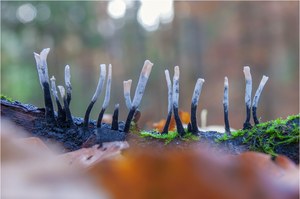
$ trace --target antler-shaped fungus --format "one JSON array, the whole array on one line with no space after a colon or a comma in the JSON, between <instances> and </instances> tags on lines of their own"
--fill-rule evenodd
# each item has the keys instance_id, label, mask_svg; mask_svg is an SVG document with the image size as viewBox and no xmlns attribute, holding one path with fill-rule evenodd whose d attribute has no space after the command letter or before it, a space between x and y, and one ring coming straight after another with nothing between
<instances>
[{"instance_id":1,"label":"antler-shaped fungus","mask_svg":"<svg viewBox=\"0 0 300 199\"><path fill-rule=\"evenodd\" d=\"M54 76L52 76L51 80L50 78L51 83L51 87L52 93L56 101L58 112L58 121L63 122L66 120L66 114L62 107L62 106L59 100L58 93L56 88L56 84L55 82L56 80Z\"/></svg>"},{"instance_id":2,"label":"antler-shaped fungus","mask_svg":"<svg viewBox=\"0 0 300 199\"><path fill-rule=\"evenodd\" d=\"M133 100L131 104L131 107L129 112L125 123L124 132L127 133L129 132L131 122L138 107L141 101L146 85L150 74L152 69L153 63L152 63L148 60L146 60L142 69L139 79L138 84L136 88L135 93ZM129 95L128 95L125 96L125 101L127 100L127 102L129 105L128 96L129 96L130 99L130 85L129 88ZM124 96L125 94L125 86L124 88ZM126 96L127 96L127 98L126 100Z\"/></svg>"},{"instance_id":3,"label":"antler-shaped fungus","mask_svg":"<svg viewBox=\"0 0 300 199\"><path fill-rule=\"evenodd\" d=\"M195 86L192 98L191 107L191 131L194 135L195 134L198 132L197 115L196 117L197 108L199 100L200 94L201 94L202 86L205 81L204 79L199 78L196 83Z\"/></svg>"},{"instance_id":4,"label":"antler-shaped fungus","mask_svg":"<svg viewBox=\"0 0 300 199\"><path fill-rule=\"evenodd\" d=\"M47 61L46 61L48 53L49 53L50 49L51 48L45 48L47 49L43 49L40 54L38 54L34 52L34 55L40 83L44 93L45 112L46 118L49 121L47 122L51 122L55 121L54 110L51 97L49 82L48 71Z\"/></svg>"},{"instance_id":5,"label":"antler-shaped fungus","mask_svg":"<svg viewBox=\"0 0 300 199\"><path fill-rule=\"evenodd\" d=\"M172 100L174 115L175 120L176 124L177 131L181 137L182 136L185 134L185 133L181 120L179 116L178 110L179 94L179 81L180 73L179 66L175 66L174 69L173 83Z\"/></svg>"},{"instance_id":6,"label":"antler-shaped fungus","mask_svg":"<svg viewBox=\"0 0 300 199\"><path fill-rule=\"evenodd\" d=\"M252 84L252 79L250 71L250 67L249 66L245 66L243 71L245 76L246 85L245 94L246 114L246 119L243 126L243 129L248 129L252 128L250 121L251 115L251 102Z\"/></svg>"},{"instance_id":7,"label":"antler-shaped fungus","mask_svg":"<svg viewBox=\"0 0 300 199\"><path fill-rule=\"evenodd\" d=\"M101 64L100 67L100 75L98 83L96 90L88 107L85 114L84 121L84 127L88 127L90 113L92 109L94 104L97 100L102 91L104 82L105 81L106 73L106 66L105 64Z\"/></svg>"},{"instance_id":8,"label":"antler-shaped fungus","mask_svg":"<svg viewBox=\"0 0 300 199\"><path fill-rule=\"evenodd\" d=\"M256 91L255 95L253 99L252 110L253 118L254 122L256 125L259 124L259 120L257 118L256 112L259 99L262 91L265 85L268 80L268 77L267 76L263 76L259 85L258 89Z\"/></svg>"},{"instance_id":9,"label":"antler-shaped fungus","mask_svg":"<svg viewBox=\"0 0 300 199\"><path fill-rule=\"evenodd\" d=\"M106 91L104 100L101 111L100 111L97 122L97 126L98 128L102 126L101 125L104 113L107 108L109 104L110 98L111 87L112 75L112 66L113 65L109 64L108 69L108 73L106 87Z\"/></svg>"},{"instance_id":10,"label":"antler-shaped fungus","mask_svg":"<svg viewBox=\"0 0 300 199\"><path fill-rule=\"evenodd\" d=\"M224 79L224 95L223 100L224 116L225 128L225 132L230 135L231 133L230 129L228 113L229 105L229 101L228 92L229 88L228 79L226 76Z\"/></svg>"},{"instance_id":11,"label":"antler-shaped fungus","mask_svg":"<svg viewBox=\"0 0 300 199\"><path fill-rule=\"evenodd\" d=\"M163 131L160 133L164 134L168 133L168 131L172 115L172 83L170 79L170 75L168 70L165 70L165 76L167 84L168 90L168 112L167 119L164 126Z\"/></svg>"}]
</instances>

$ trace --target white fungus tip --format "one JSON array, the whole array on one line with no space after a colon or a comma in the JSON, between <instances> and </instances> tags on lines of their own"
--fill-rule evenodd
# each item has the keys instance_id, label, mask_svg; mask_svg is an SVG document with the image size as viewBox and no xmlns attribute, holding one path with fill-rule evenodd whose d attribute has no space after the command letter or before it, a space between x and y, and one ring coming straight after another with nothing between
<instances>
[{"instance_id":1,"label":"white fungus tip","mask_svg":"<svg viewBox=\"0 0 300 199\"><path fill-rule=\"evenodd\" d=\"M106 70L106 64L100 64L100 68L103 69L105 68Z\"/></svg>"},{"instance_id":2,"label":"white fungus tip","mask_svg":"<svg viewBox=\"0 0 300 199\"><path fill-rule=\"evenodd\" d=\"M178 81L180 74L179 66L175 66L174 69L174 79L177 79Z\"/></svg>"},{"instance_id":3,"label":"white fungus tip","mask_svg":"<svg viewBox=\"0 0 300 199\"><path fill-rule=\"evenodd\" d=\"M66 85L70 84L70 77L71 79L70 71L70 67L71 66L67 65L65 67L65 79Z\"/></svg>"},{"instance_id":4,"label":"white fungus tip","mask_svg":"<svg viewBox=\"0 0 300 199\"><path fill-rule=\"evenodd\" d=\"M100 64L100 69L101 73L100 76L105 79L106 75L106 64Z\"/></svg>"},{"instance_id":5,"label":"white fungus tip","mask_svg":"<svg viewBox=\"0 0 300 199\"><path fill-rule=\"evenodd\" d=\"M153 63L152 64L149 60L145 60L144 65L142 69L141 74L142 75L146 76L148 78L152 69Z\"/></svg>"},{"instance_id":6,"label":"white fungus tip","mask_svg":"<svg viewBox=\"0 0 300 199\"><path fill-rule=\"evenodd\" d=\"M197 79L199 80L196 80L202 83L206 82L205 81L204 79L200 78Z\"/></svg>"},{"instance_id":7,"label":"white fungus tip","mask_svg":"<svg viewBox=\"0 0 300 199\"><path fill-rule=\"evenodd\" d=\"M62 98L66 97L65 96L65 88L63 86L59 85L57 86L60 92Z\"/></svg>"},{"instance_id":8,"label":"white fungus tip","mask_svg":"<svg viewBox=\"0 0 300 199\"><path fill-rule=\"evenodd\" d=\"M124 89L124 93L129 93L131 88L131 81L127 80L129 81L124 81L123 83Z\"/></svg>"},{"instance_id":9,"label":"white fungus tip","mask_svg":"<svg viewBox=\"0 0 300 199\"><path fill-rule=\"evenodd\" d=\"M42 50L40 54L40 57L46 60L47 57L50 50L50 48L46 48Z\"/></svg>"},{"instance_id":10,"label":"white fungus tip","mask_svg":"<svg viewBox=\"0 0 300 199\"><path fill-rule=\"evenodd\" d=\"M249 68L249 66L245 66L243 70L245 77L246 80L251 80L250 66Z\"/></svg>"},{"instance_id":11,"label":"white fungus tip","mask_svg":"<svg viewBox=\"0 0 300 199\"><path fill-rule=\"evenodd\" d=\"M119 108L119 104L116 104L115 107L115 109Z\"/></svg>"},{"instance_id":12,"label":"white fungus tip","mask_svg":"<svg viewBox=\"0 0 300 199\"><path fill-rule=\"evenodd\" d=\"M34 57L36 61L37 66L39 67L41 64L41 59L39 54L34 52Z\"/></svg>"},{"instance_id":13,"label":"white fungus tip","mask_svg":"<svg viewBox=\"0 0 300 199\"><path fill-rule=\"evenodd\" d=\"M169 75L169 70L165 70L165 76L168 86L170 84L171 86L170 73Z\"/></svg>"},{"instance_id":14,"label":"white fungus tip","mask_svg":"<svg viewBox=\"0 0 300 199\"><path fill-rule=\"evenodd\" d=\"M228 80L227 75L224 79L224 86L228 86Z\"/></svg>"},{"instance_id":15,"label":"white fungus tip","mask_svg":"<svg viewBox=\"0 0 300 199\"><path fill-rule=\"evenodd\" d=\"M53 75L50 80L52 81L56 81L55 77Z\"/></svg>"},{"instance_id":16,"label":"white fungus tip","mask_svg":"<svg viewBox=\"0 0 300 199\"><path fill-rule=\"evenodd\" d=\"M112 66L113 65L109 64L108 69L108 77L111 77L112 75Z\"/></svg>"},{"instance_id":17,"label":"white fungus tip","mask_svg":"<svg viewBox=\"0 0 300 199\"><path fill-rule=\"evenodd\" d=\"M266 83L268 80L270 78L264 75L261 81L263 83L261 84L266 84Z\"/></svg>"},{"instance_id":18,"label":"white fungus tip","mask_svg":"<svg viewBox=\"0 0 300 199\"><path fill-rule=\"evenodd\" d=\"M34 56L36 57L40 57L40 55L38 53L34 52Z\"/></svg>"},{"instance_id":19,"label":"white fungus tip","mask_svg":"<svg viewBox=\"0 0 300 199\"><path fill-rule=\"evenodd\" d=\"M169 77L169 70L166 69L165 72L166 77L168 75Z\"/></svg>"}]
</instances>

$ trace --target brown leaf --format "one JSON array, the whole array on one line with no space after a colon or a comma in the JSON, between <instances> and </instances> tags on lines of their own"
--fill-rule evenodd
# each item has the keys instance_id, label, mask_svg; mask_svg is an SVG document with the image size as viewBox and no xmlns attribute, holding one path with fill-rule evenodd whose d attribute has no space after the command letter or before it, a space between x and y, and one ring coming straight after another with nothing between
<instances>
[{"instance_id":1,"label":"brown leaf","mask_svg":"<svg viewBox=\"0 0 300 199\"><path fill-rule=\"evenodd\" d=\"M126 197L131 199L150 198L198 198L221 199L250 199L254 198L267 199L286 199L299 197L298 188L295 184L299 183L298 177L299 173L299 168L294 165L293 172L293 176L289 175L290 169L285 171L271 160L270 156L259 153L251 152L236 156L222 156L210 154L203 150L201 151L190 150L182 151L175 150L160 152L152 148L143 150L139 149L129 151L125 158L113 161L105 161L100 164L93 165L90 170L91 175L94 176L99 185L106 187L112 196L117 199ZM286 183L285 178L288 174L292 183Z\"/></svg>"}]
</instances>

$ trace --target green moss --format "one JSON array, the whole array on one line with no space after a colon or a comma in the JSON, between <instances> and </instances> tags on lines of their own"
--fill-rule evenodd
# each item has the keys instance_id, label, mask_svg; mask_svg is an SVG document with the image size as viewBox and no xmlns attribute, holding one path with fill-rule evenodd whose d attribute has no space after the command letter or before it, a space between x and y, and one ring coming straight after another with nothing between
<instances>
[{"instance_id":1,"label":"green moss","mask_svg":"<svg viewBox=\"0 0 300 199\"><path fill-rule=\"evenodd\" d=\"M151 137L153 138L165 140L165 144L167 144L174 140L175 138L179 138L183 140L186 141L199 141L200 139L200 137L192 134L192 133L189 132L187 133L181 138L180 137L177 131L170 131L166 134L163 134L156 132L143 131L139 134L143 137Z\"/></svg>"},{"instance_id":2,"label":"green moss","mask_svg":"<svg viewBox=\"0 0 300 199\"><path fill-rule=\"evenodd\" d=\"M186 133L183 137L182 140L189 141L199 141L200 139L200 137L195 135L190 132Z\"/></svg>"},{"instance_id":3,"label":"green moss","mask_svg":"<svg viewBox=\"0 0 300 199\"><path fill-rule=\"evenodd\" d=\"M178 135L177 131L170 131L166 134L163 134L156 132L143 131L140 133L142 137L150 137L158 139L162 139L165 140L165 144L167 144L174 140L177 137L179 137L179 133Z\"/></svg>"},{"instance_id":4,"label":"green moss","mask_svg":"<svg viewBox=\"0 0 300 199\"><path fill-rule=\"evenodd\" d=\"M13 99L6 96L2 94L1 95L1 99L8 100L6 101L13 102Z\"/></svg>"},{"instance_id":5,"label":"green moss","mask_svg":"<svg viewBox=\"0 0 300 199\"><path fill-rule=\"evenodd\" d=\"M297 115L293 115L288 117L284 120L280 118L275 120L259 124L255 126L249 130L241 130L235 131L230 135L225 134L220 138L215 141L219 142L226 141L226 140L235 139L242 136L243 143L248 145L250 150L255 151L263 152L271 155L276 156L275 148L281 145L287 145L293 143L299 143L299 136L300 138L298 122L295 122L295 120L299 120L300 116L299 114Z\"/></svg>"}]
</instances>

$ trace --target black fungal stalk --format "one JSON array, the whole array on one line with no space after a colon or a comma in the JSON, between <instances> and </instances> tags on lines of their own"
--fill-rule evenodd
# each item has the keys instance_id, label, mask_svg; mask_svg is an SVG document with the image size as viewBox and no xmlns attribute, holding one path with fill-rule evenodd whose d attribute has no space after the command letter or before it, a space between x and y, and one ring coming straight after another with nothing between
<instances>
[{"instance_id":1,"label":"black fungal stalk","mask_svg":"<svg viewBox=\"0 0 300 199\"><path fill-rule=\"evenodd\" d=\"M250 68L247 66L245 66L243 71L245 76L246 85L245 94L246 114L246 119L243 126L244 131L246 129L251 129L252 127L251 122L250 124L251 112L251 102L252 84L252 79L250 71Z\"/></svg>"},{"instance_id":2,"label":"black fungal stalk","mask_svg":"<svg viewBox=\"0 0 300 199\"><path fill-rule=\"evenodd\" d=\"M135 89L135 94L132 102L130 110L125 123L124 132L127 133L129 132L131 122L134 116L137 109L140 104L148 79L152 69L153 64L148 60L147 59L144 63L144 65L141 72L136 90ZM124 91L125 101L129 99L125 97L125 88L124 86Z\"/></svg>"},{"instance_id":3,"label":"black fungal stalk","mask_svg":"<svg viewBox=\"0 0 300 199\"><path fill-rule=\"evenodd\" d=\"M55 121L55 118L53 105L51 97L49 82L48 72L47 61L46 63L47 56L50 50L50 48L45 48L47 49L43 49L40 54L34 53L34 57L35 57L38 74L40 83L44 93L44 98L45 110L46 120L50 123Z\"/></svg>"},{"instance_id":4,"label":"black fungal stalk","mask_svg":"<svg viewBox=\"0 0 300 199\"><path fill-rule=\"evenodd\" d=\"M172 115L172 84L170 79L170 75L168 70L165 70L165 76L167 84L168 90L168 112L167 119L162 132L160 133L164 134L167 134L168 132L169 127Z\"/></svg>"},{"instance_id":5,"label":"black fungal stalk","mask_svg":"<svg viewBox=\"0 0 300 199\"><path fill-rule=\"evenodd\" d=\"M118 131L119 127L118 121L119 109L119 104L116 104L115 107L112 119L111 131L112 130Z\"/></svg>"},{"instance_id":6,"label":"black fungal stalk","mask_svg":"<svg viewBox=\"0 0 300 199\"><path fill-rule=\"evenodd\" d=\"M98 83L96 90L88 107L85 114L84 121L84 127L88 127L90 113L94 105L98 98L101 93L105 79L106 75L106 66L105 64L101 64L100 67L100 75Z\"/></svg>"},{"instance_id":7,"label":"black fungal stalk","mask_svg":"<svg viewBox=\"0 0 300 199\"><path fill-rule=\"evenodd\" d=\"M196 117L197 108L198 104L200 95L201 94L202 86L204 82L204 79L199 78L196 83L194 90L193 97L192 95L191 110L191 132L194 134L198 133L199 129L198 131L197 116Z\"/></svg>"},{"instance_id":8,"label":"black fungal stalk","mask_svg":"<svg viewBox=\"0 0 300 199\"><path fill-rule=\"evenodd\" d=\"M225 128L225 132L229 135L231 134L231 130L230 129L228 113L229 105L229 101L228 92L229 88L228 79L226 76L224 79L224 96L223 100L224 116Z\"/></svg>"},{"instance_id":9,"label":"black fungal stalk","mask_svg":"<svg viewBox=\"0 0 300 199\"><path fill-rule=\"evenodd\" d=\"M256 110L257 112L257 107L261 93L265 85L268 80L268 77L267 76L263 76L259 85L258 89L256 91L254 98L253 97L252 112L253 118L255 125L259 124L259 120L257 119L257 115Z\"/></svg>"},{"instance_id":10,"label":"black fungal stalk","mask_svg":"<svg viewBox=\"0 0 300 199\"><path fill-rule=\"evenodd\" d=\"M69 126L73 126L74 124L70 109L67 100L65 93L65 89L64 87L59 85L58 87L61 95L61 97L63 100L64 104L64 108L66 115L66 122Z\"/></svg>"},{"instance_id":11,"label":"black fungal stalk","mask_svg":"<svg viewBox=\"0 0 300 199\"><path fill-rule=\"evenodd\" d=\"M179 67L177 66L174 67L173 85L173 92L172 90L173 97L172 95L174 117L175 119L177 131L180 136L183 136L185 133L180 117L178 111L179 92L179 78L180 74Z\"/></svg>"},{"instance_id":12,"label":"black fungal stalk","mask_svg":"<svg viewBox=\"0 0 300 199\"><path fill-rule=\"evenodd\" d=\"M113 65L109 64L108 71L108 75L106 85L106 89L105 98L103 103L102 108L99 114L97 122L97 128L101 127L103 116L109 104L110 98L111 87L112 75L112 66Z\"/></svg>"}]
</instances>

